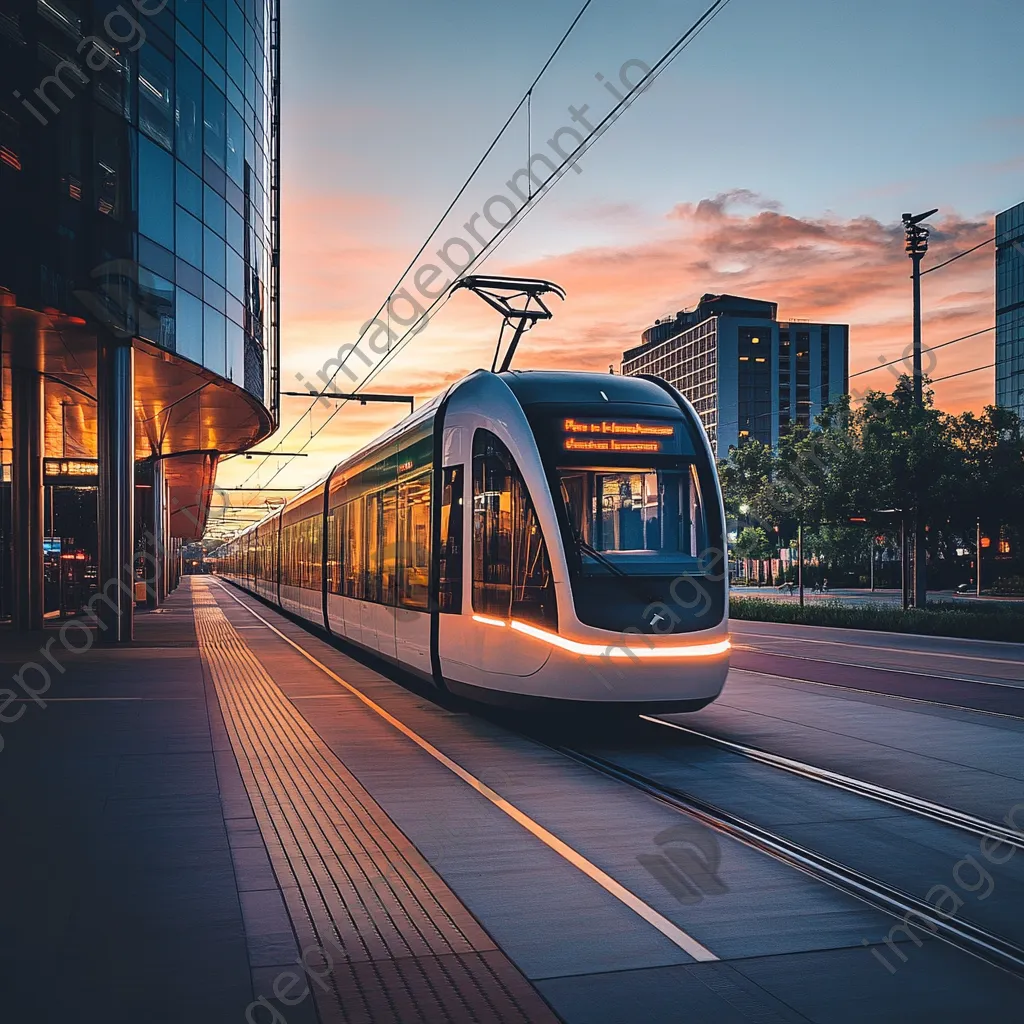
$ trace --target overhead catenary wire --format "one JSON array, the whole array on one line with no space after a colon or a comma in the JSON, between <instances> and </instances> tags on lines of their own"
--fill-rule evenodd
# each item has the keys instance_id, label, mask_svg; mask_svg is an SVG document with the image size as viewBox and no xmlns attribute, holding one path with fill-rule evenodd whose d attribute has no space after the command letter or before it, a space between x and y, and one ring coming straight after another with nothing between
<instances>
[{"instance_id":1,"label":"overhead catenary wire","mask_svg":"<svg viewBox=\"0 0 1024 1024\"><path fill-rule=\"evenodd\" d=\"M464 194L483 165L511 125L526 102L529 111L532 100L532 93L594 0L586 0L534 79L445 210L401 274L369 323L373 322L390 304L396 291L437 233L455 206ZM365 336L365 331L360 334L352 349L347 353L324 386L312 399L308 413L325 391L329 390L337 376L349 357ZM276 445L281 445L304 417L305 412L289 429ZM267 462L266 456L262 462L243 482L248 482Z\"/></svg>"},{"instance_id":2,"label":"overhead catenary wire","mask_svg":"<svg viewBox=\"0 0 1024 1024\"><path fill-rule=\"evenodd\" d=\"M932 346L922 348L922 353L931 352L989 333L996 330L996 325ZM851 379L889 367L906 362L909 356L905 355L899 358L867 368L850 375Z\"/></svg>"},{"instance_id":3,"label":"overhead catenary wire","mask_svg":"<svg viewBox=\"0 0 1024 1024\"><path fill-rule=\"evenodd\" d=\"M943 268L956 261L964 257L973 253L987 245L995 241L997 236L994 236L966 250L939 264L922 271L921 277Z\"/></svg>"},{"instance_id":4,"label":"overhead catenary wire","mask_svg":"<svg viewBox=\"0 0 1024 1024\"><path fill-rule=\"evenodd\" d=\"M978 372L982 370L991 369L995 367L996 363L991 363L946 375L932 380L931 383L935 383Z\"/></svg>"},{"instance_id":5,"label":"overhead catenary wire","mask_svg":"<svg viewBox=\"0 0 1024 1024\"><path fill-rule=\"evenodd\" d=\"M580 146L563 160L529 199L462 270L463 274L488 258L493 252L539 203L568 171L596 142L618 118L697 37L721 12L732 0L716 0L668 49L656 63L612 109ZM453 294L450 289L434 300L421 315L388 350L383 357L355 387L356 391L372 381L419 330L424 321L441 310ZM332 422L347 404L347 400L337 406L309 441L313 439ZM267 484L272 482L290 464L286 462L277 468ZM300 449L304 450L309 442L304 442ZM420 251L426 248L429 238Z\"/></svg>"}]
</instances>

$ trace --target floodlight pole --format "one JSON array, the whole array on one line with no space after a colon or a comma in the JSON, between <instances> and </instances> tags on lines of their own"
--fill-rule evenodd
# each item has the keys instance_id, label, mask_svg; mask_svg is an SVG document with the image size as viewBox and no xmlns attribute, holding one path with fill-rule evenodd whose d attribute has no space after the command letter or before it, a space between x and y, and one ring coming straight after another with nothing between
<instances>
[{"instance_id":1,"label":"floodlight pole","mask_svg":"<svg viewBox=\"0 0 1024 1024\"><path fill-rule=\"evenodd\" d=\"M906 252L912 261L913 301L913 377L914 401L919 410L923 407L922 329L921 294L921 263L928 248L929 229L921 223L939 210L934 209L918 215L904 213L902 217L906 238ZM925 518L918 498L914 513L912 541L913 551L913 570L912 587L915 607L925 608L927 604L927 595Z\"/></svg>"}]
</instances>

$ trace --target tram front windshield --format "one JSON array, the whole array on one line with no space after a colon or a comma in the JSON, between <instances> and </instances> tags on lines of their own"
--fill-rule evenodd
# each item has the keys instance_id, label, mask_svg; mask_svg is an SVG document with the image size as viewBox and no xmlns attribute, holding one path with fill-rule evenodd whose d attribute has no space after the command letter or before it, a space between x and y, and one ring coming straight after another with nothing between
<instances>
[{"instance_id":1,"label":"tram front windshield","mask_svg":"<svg viewBox=\"0 0 1024 1024\"><path fill-rule=\"evenodd\" d=\"M706 547L705 515L698 481L691 465L677 465L665 468L641 465L600 468L562 466L557 469L561 493L570 527L579 549L583 573L604 575L611 571L610 561L618 570L632 574L665 574L690 568Z\"/></svg>"}]
</instances>

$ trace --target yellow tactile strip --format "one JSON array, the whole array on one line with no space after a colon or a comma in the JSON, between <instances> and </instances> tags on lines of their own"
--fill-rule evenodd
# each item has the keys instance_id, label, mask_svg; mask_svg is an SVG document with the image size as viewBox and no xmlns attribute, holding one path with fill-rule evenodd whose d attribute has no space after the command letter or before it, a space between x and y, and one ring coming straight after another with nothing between
<instances>
[{"instance_id":1,"label":"yellow tactile strip","mask_svg":"<svg viewBox=\"0 0 1024 1024\"><path fill-rule=\"evenodd\" d=\"M216 689L230 740L303 952L324 949L333 965L324 985L311 985L322 1020L382 1024L390 1022L555 1022L551 1010L393 822L288 701L220 609L206 581L193 582L194 613L202 658Z\"/></svg>"}]
</instances>

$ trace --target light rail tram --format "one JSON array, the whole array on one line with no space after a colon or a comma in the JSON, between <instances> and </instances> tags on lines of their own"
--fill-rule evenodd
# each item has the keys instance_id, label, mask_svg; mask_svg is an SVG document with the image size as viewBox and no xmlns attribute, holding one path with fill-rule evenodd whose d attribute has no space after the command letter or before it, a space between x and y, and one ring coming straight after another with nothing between
<instances>
[{"instance_id":1,"label":"light rail tram","mask_svg":"<svg viewBox=\"0 0 1024 1024\"><path fill-rule=\"evenodd\" d=\"M577 372L479 370L464 378L260 522L231 540L212 556L222 577L289 613L457 695L504 706L556 710L687 711L702 708L720 694L728 669L729 652L725 520L714 458L700 419L688 401L660 378Z\"/></svg>"}]
</instances>

